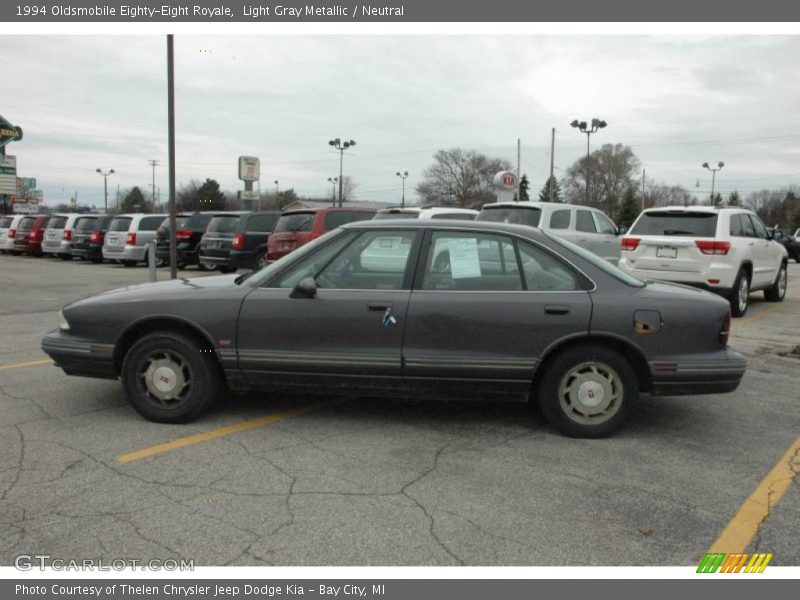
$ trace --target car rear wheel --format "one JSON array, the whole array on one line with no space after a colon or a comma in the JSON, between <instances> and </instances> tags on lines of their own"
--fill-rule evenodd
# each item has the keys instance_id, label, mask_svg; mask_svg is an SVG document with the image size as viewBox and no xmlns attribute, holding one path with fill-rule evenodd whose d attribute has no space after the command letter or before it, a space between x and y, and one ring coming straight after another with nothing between
<instances>
[{"instance_id":1,"label":"car rear wheel","mask_svg":"<svg viewBox=\"0 0 800 600\"><path fill-rule=\"evenodd\" d=\"M198 269L201 271L213 271L216 269L216 265L212 265L200 263L198 263Z\"/></svg>"},{"instance_id":2,"label":"car rear wheel","mask_svg":"<svg viewBox=\"0 0 800 600\"><path fill-rule=\"evenodd\" d=\"M226 266L218 266L218 271L223 274L226 274L231 273L236 271L236 267Z\"/></svg>"},{"instance_id":3,"label":"car rear wheel","mask_svg":"<svg viewBox=\"0 0 800 600\"><path fill-rule=\"evenodd\" d=\"M130 268L130 267L134 267L137 265L137 261L129 260L123 260L122 263L124 266Z\"/></svg>"},{"instance_id":4,"label":"car rear wheel","mask_svg":"<svg viewBox=\"0 0 800 600\"><path fill-rule=\"evenodd\" d=\"M741 317L746 313L748 305L749 289L749 277L745 270L740 270L735 281L729 297L729 301L731 306L731 314L735 317Z\"/></svg>"},{"instance_id":5,"label":"car rear wheel","mask_svg":"<svg viewBox=\"0 0 800 600\"><path fill-rule=\"evenodd\" d=\"M72 259L72 255L70 254L63 254L63 253L58 255L61 259L67 261L71 261Z\"/></svg>"},{"instance_id":6,"label":"car rear wheel","mask_svg":"<svg viewBox=\"0 0 800 600\"><path fill-rule=\"evenodd\" d=\"M252 265L253 270L259 269L267 265L267 256L266 252L262 250L256 253L253 260L253 267Z\"/></svg>"},{"instance_id":7,"label":"car rear wheel","mask_svg":"<svg viewBox=\"0 0 800 600\"><path fill-rule=\"evenodd\" d=\"M627 360L619 352L604 346L589 344L570 348L557 355L545 368L537 393L539 405L546 419L561 432L572 437L597 438L608 436L620 429L626 421L639 396L638 379L634 370Z\"/></svg>"},{"instance_id":8,"label":"car rear wheel","mask_svg":"<svg viewBox=\"0 0 800 600\"><path fill-rule=\"evenodd\" d=\"M167 332L158 332L146 335L136 342L126 354L122 368L122 382L125 393L135 410L151 421L167 423L184 423L192 420L208 409L217 397L221 388L222 378L218 364L211 349L201 347L193 340L179 333Z\"/></svg>"},{"instance_id":9,"label":"car rear wheel","mask_svg":"<svg viewBox=\"0 0 800 600\"><path fill-rule=\"evenodd\" d=\"M764 292L765 300L773 302L779 302L784 299L787 287L787 263L782 263L782 264L775 281L771 287L765 289Z\"/></svg>"}]
</instances>

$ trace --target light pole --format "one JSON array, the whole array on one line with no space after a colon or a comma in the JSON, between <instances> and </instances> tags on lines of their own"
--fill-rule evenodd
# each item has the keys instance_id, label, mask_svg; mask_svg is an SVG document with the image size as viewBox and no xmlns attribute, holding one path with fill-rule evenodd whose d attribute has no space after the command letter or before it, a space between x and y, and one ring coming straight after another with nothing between
<instances>
[{"instance_id":1,"label":"light pole","mask_svg":"<svg viewBox=\"0 0 800 600\"><path fill-rule=\"evenodd\" d=\"M340 178L336 177L332 177L334 178L329 177L327 180L328 182L332 183L333 187L332 194L332 199L333 205L335 208L336 204L336 185Z\"/></svg>"},{"instance_id":2,"label":"light pole","mask_svg":"<svg viewBox=\"0 0 800 600\"><path fill-rule=\"evenodd\" d=\"M342 193L343 177L343 155L345 150L352 146L356 145L356 141L352 140L342 142L340 138L336 138L329 141L329 145L333 147L340 152L340 172L338 181L339 185L339 207L342 207L343 201Z\"/></svg>"},{"instance_id":3,"label":"light pole","mask_svg":"<svg viewBox=\"0 0 800 600\"><path fill-rule=\"evenodd\" d=\"M276 187L276 197L278 196L279 192L279 181L277 180L275 180L274 183Z\"/></svg>"},{"instance_id":4,"label":"light pole","mask_svg":"<svg viewBox=\"0 0 800 600\"><path fill-rule=\"evenodd\" d=\"M156 159L149 159L148 161L152 168L152 203L154 212L158 212L156 205L155 186L155 169L157 165L158 167L159 161Z\"/></svg>"},{"instance_id":5,"label":"light pole","mask_svg":"<svg viewBox=\"0 0 800 600\"><path fill-rule=\"evenodd\" d=\"M396 176L400 177L402 181L402 193L401 208L404 207L404 188L405 180L408 176L409 175L408 171L404 171L402 174L398 171L396 174Z\"/></svg>"},{"instance_id":6,"label":"light pole","mask_svg":"<svg viewBox=\"0 0 800 600\"><path fill-rule=\"evenodd\" d=\"M100 174L104 177L104 199L105 213L109 212L108 211L108 200L107 181L107 177L115 172L113 168L108 171L104 173L100 168L96 168L96 172Z\"/></svg>"},{"instance_id":7,"label":"light pole","mask_svg":"<svg viewBox=\"0 0 800 600\"><path fill-rule=\"evenodd\" d=\"M716 172L720 170L724 167L724 162L720 161L716 168L711 168L708 162L704 162L701 166L712 172L712 177L711 200L711 206L715 205L714 204L714 198L715 176Z\"/></svg>"},{"instance_id":8,"label":"light pole","mask_svg":"<svg viewBox=\"0 0 800 600\"><path fill-rule=\"evenodd\" d=\"M579 121L576 119L570 123L571 127L576 128L581 132L587 134L587 150L586 173L585 202L588 206L589 202L589 189L590 167L590 138L591 134L595 133L600 129L605 128L608 124L603 120L593 118L590 125L585 121Z\"/></svg>"}]
</instances>

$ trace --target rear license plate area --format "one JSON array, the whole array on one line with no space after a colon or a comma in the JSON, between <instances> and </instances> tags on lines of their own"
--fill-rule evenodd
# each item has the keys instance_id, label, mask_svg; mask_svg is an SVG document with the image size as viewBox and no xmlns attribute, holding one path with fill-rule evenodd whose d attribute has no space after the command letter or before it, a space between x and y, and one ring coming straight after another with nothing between
<instances>
[{"instance_id":1,"label":"rear license plate area","mask_svg":"<svg viewBox=\"0 0 800 600\"><path fill-rule=\"evenodd\" d=\"M673 259L677 257L677 248L669 246L658 246L656 249L656 257L661 258L668 258Z\"/></svg>"}]
</instances>

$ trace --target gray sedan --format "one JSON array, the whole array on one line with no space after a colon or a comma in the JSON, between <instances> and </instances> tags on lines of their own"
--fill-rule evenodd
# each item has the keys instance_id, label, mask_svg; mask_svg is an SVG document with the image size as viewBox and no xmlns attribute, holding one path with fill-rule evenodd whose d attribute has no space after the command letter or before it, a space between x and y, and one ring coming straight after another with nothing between
<instances>
[{"instance_id":1,"label":"gray sedan","mask_svg":"<svg viewBox=\"0 0 800 600\"><path fill-rule=\"evenodd\" d=\"M353 223L326 235L252 275L177 280L114 290L65 306L60 329L45 336L41 346L67 374L120 380L133 407L149 420L172 423L189 421L204 412L223 389L310 390L410 397L462 397L479 395L532 400L556 428L570 436L599 437L613 433L628 419L642 392L667 395L721 393L735 391L746 369L745 358L727 348L730 320L728 302L710 293L679 285L640 281L574 244L529 227L496 223L420 220L384 220Z\"/></svg>"}]
</instances>

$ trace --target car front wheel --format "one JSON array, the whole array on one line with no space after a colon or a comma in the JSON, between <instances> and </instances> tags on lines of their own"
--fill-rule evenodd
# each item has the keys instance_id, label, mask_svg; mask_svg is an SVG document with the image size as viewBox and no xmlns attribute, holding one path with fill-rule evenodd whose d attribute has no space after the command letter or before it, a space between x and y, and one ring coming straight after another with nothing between
<instances>
[{"instance_id":1,"label":"car front wheel","mask_svg":"<svg viewBox=\"0 0 800 600\"><path fill-rule=\"evenodd\" d=\"M164 423L184 423L192 420L205 411L216 400L221 388L222 376L212 348L203 348L191 339L179 333L169 332L159 332L146 335L136 342L126 354L122 368L122 384L127 397L136 411L149 420Z\"/></svg>"},{"instance_id":2,"label":"car front wheel","mask_svg":"<svg viewBox=\"0 0 800 600\"><path fill-rule=\"evenodd\" d=\"M621 428L626 421L639 396L638 379L635 372L627 360L617 351L601 345L588 344L570 348L560 353L545 368L537 394L540 408L546 419L561 432L572 437L595 438L606 437Z\"/></svg>"},{"instance_id":3,"label":"car front wheel","mask_svg":"<svg viewBox=\"0 0 800 600\"><path fill-rule=\"evenodd\" d=\"M765 289L764 292L765 300L773 302L779 302L784 299L787 287L787 264L783 263L779 271L775 281L771 287Z\"/></svg>"}]
</instances>

